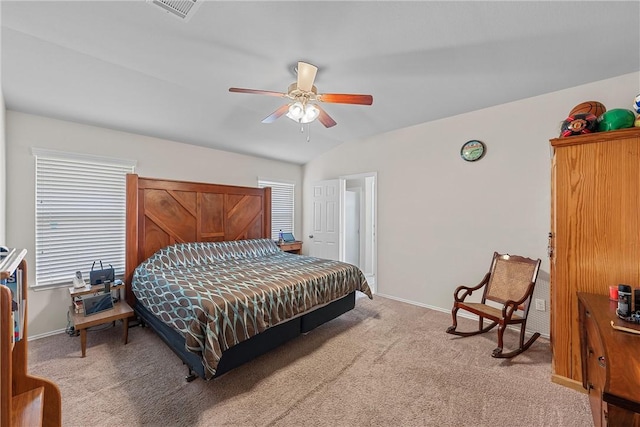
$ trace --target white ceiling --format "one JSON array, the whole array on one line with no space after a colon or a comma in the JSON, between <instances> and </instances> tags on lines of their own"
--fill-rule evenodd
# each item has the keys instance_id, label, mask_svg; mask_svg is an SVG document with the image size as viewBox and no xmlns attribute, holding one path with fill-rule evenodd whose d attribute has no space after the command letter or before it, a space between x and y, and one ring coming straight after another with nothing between
<instances>
[{"instance_id":1,"label":"white ceiling","mask_svg":"<svg viewBox=\"0 0 640 427\"><path fill-rule=\"evenodd\" d=\"M2 87L8 109L301 164L341 143L495 105L640 70L640 2L579 1L493 2L298 1L294 2L204 1L187 23L144 1L1 1L2 36ZM271 125L260 121L286 101L280 98L227 92L231 86L284 92L295 79L293 68L299 59L319 66L316 84L319 92L373 94L373 106L323 104L324 108L339 124L326 130L318 121L310 126L310 143L295 122L283 116Z\"/></svg>"}]
</instances>

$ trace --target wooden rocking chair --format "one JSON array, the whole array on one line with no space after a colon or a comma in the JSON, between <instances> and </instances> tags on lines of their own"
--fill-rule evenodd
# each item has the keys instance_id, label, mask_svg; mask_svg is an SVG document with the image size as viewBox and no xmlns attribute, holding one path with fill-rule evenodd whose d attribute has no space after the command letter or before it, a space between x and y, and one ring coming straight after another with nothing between
<instances>
[{"instance_id":1,"label":"wooden rocking chair","mask_svg":"<svg viewBox=\"0 0 640 427\"><path fill-rule=\"evenodd\" d=\"M531 345L540 335L537 331L526 343L524 342L527 317L541 261L513 255L494 253L490 270L476 287L459 286L454 293L454 303L452 311L453 325L446 330L447 333L462 336L470 336L486 332L498 325L498 347L493 350L492 356L498 358L508 358L513 357L528 349ZM457 313L459 309L464 309L479 316L478 330L470 332L457 332ZM520 324L519 349L503 354L503 335L507 325ZM465 302L466 297L484 287L481 302ZM503 306L499 308L486 304L488 300ZM484 318L489 319L493 322L484 328Z\"/></svg>"}]
</instances>

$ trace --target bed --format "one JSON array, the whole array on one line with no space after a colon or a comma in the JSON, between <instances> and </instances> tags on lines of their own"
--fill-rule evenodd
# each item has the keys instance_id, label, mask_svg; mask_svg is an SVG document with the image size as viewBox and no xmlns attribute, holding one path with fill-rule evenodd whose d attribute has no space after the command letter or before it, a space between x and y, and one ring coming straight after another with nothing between
<instances>
[{"instance_id":1,"label":"bed","mask_svg":"<svg viewBox=\"0 0 640 427\"><path fill-rule=\"evenodd\" d=\"M373 297L361 270L349 264L282 252L271 239L271 196L269 187L264 189L146 178L131 174L127 178L127 242L125 276L127 300L141 321L154 330L189 368L189 381L197 376L208 380L221 375L301 334L307 332L355 307L355 292L359 291Z\"/></svg>"}]
</instances>

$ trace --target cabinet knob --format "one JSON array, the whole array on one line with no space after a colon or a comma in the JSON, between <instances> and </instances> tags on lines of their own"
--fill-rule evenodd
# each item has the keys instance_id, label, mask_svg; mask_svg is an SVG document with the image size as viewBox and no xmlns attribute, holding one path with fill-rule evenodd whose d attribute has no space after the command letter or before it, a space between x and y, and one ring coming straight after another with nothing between
<instances>
[{"instance_id":1,"label":"cabinet knob","mask_svg":"<svg viewBox=\"0 0 640 427\"><path fill-rule=\"evenodd\" d=\"M599 365L600 366L604 368L606 367L606 360L604 356L599 356L597 360Z\"/></svg>"}]
</instances>

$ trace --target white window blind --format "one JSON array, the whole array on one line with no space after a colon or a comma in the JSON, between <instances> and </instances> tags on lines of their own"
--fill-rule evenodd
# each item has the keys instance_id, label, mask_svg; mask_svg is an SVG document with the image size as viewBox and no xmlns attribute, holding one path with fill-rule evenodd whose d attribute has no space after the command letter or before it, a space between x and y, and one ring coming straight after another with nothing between
<instances>
[{"instance_id":1,"label":"white window blind","mask_svg":"<svg viewBox=\"0 0 640 427\"><path fill-rule=\"evenodd\" d=\"M98 157L69 153L52 152L47 150L33 149L33 153L36 158L36 239L35 264L36 282L34 287L47 287L71 283L75 272L80 270L87 284L93 261L102 261L106 269L110 264L115 268L116 278L124 275L125 251L125 229L126 173L132 173L135 166L134 161Z\"/></svg>"},{"instance_id":2,"label":"white window blind","mask_svg":"<svg viewBox=\"0 0 640 427\"><path fill-rule=\"evenodd\" d=\"M293 233L294 229L294 184L292 183L271 180L259 179L258 184L259 188L272 187L272 219L272 238L277 241L279 236L279 231Z\"/></svg>"}]
</instances>

